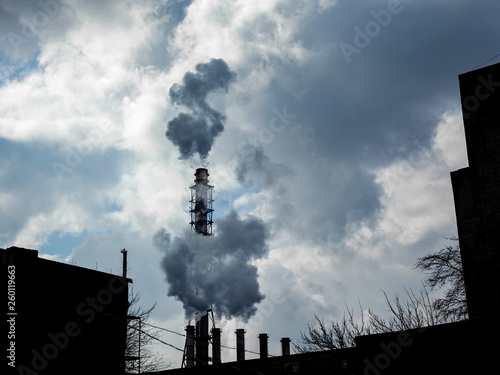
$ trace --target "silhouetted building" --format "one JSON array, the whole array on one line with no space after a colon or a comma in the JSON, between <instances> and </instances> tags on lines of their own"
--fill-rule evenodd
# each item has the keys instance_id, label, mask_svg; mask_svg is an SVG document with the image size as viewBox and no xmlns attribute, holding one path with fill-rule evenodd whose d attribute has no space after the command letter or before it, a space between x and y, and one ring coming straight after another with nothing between
<instances>
[{"instance_id":1,"label":"silhouetted building","mask_svg":"<svg viewBox=\"0 0 500 375\"><path fill-rule=\"evenodd\" d=\"M464 275L469 316L473 318L486 318L500 314L500 64L496 64L460 75L459 79L469 167L458 170L451 173L458 231Z\"/></svg>"},{"instance_id":2,"label":"silhouetted building","mask_svg":"<svg viewBox=\"0 0 500 375\"><path fill-rule=\"evenodd\" d=\"M2 267L1 290L2 296L9 296L4 306L7 312L4 316L4 335L2 342L8 346L2 353L2 367L12 374L49 374L53 375L82 374L124 374L124 363L128 301L128 281L123 277L50 260L39 258L36 250L12 247L7 249L0 249Z\"/></svg>"},{"instance_id":3,"label":"silhouetted building","mask_svg":"<svg viewBox=\"0 0 500 375\"><path fill-rule=\"evenodd\" d=\"M356 347L295 354L290 354L289 338L282 338L280 342L284 345L281 356L272 356L268 351L267 341L268 335L264 333L259 335L260 358L247 360L240 358L235 361L225 362L204 366L194 366L149 373L149 375L232 374L254 374L267 375L290 374L320 375L324 374L347 375L393 375L406 374L410 375L475 374L489 373L496 364L499 347L497 338L499 334L499 323L495 321L475 320L468 320L416 329L360 336L355 337Z\"/></svg>"},{"instance_id":4,"label":"silhouetted building","mask_svg":"<svg viewBox=\"0 0 500 375\"><path fill-rule=\"evenodd\" d=\"M242 359L241 357L235 361L218 363L210 365L181 368L149 373L144 374L153 375L174 375L178 374L183 375L198 374L202 375L213 374L235 374L239 375L250 374L272 375L283 374L327 374L350 375L354 373L357 357L355 348L350 348L338 350L330 350L299 354L275 356L268 355L267 347L261 347L260 358L254 359ZM267 334L262 334L259 338L259 344L262 340L267 339Z\"/></svg>"}]
</instances>

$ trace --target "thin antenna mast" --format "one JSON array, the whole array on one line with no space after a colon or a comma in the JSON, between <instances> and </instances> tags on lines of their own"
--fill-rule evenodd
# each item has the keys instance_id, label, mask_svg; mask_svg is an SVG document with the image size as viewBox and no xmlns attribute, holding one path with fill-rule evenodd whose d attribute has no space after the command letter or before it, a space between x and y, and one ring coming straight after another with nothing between
<instances>
[{"instance_id":1,"label":"thin antenna mast","mask_svg":"<svg viewBox=\"0 0 500 375\"><path fill-rule=\"evenodd\" d=\"M127 251L126 249L122 249L121 252L123 255L123 265L122 276L125 278L127 278Z\"/></svg>"}]
</instances>

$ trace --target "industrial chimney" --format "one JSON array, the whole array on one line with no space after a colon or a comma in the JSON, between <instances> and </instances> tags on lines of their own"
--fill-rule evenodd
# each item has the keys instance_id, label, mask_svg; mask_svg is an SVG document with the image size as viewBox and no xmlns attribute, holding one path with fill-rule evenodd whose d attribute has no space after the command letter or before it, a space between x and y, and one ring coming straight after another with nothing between
<instances>
[{"instance_id":1,"label":"industrial chimney","mask_svg":"<svg viewBox=\"0 0 500 375\"><path fill-rule=\"evenodd\" d=\"M261 359L267 359L268 357L268 337L267 333L262 333L257 337L259 338L260 358Z\"/></svg>"},{"instance_id":2,"label":"industrial chimney","mask_svg":"<svg viewBox=\"0 0 500 375\"><path fill-rule=\"evenodd\" d=\"M195 346L194 342L195 334L195 327L191 325L187 325L189 326L186 326L186 367L193 367L195 362Z\"/></svg>"},{"instance_id":3,"label":"industrial chimney","mask_svg":"<svg viewBox=\"0 0 500 375\"><path fill-rule=\"evenodd\" d=\"M216 365L221 363L221 329L219 328L212 328L212 364Z\"/></svg>"},{"instance_id":4,"label":"industrial chimney","mask_svg":"<svg viewBox=\"0 0 500 375\"><path fill-rule=\"evenodd\" d=\"M208 325L208 314L200 316L202 317L197 321L196 326L196 360L197 358L196 366L204 365L208 364L209 354L208 348L209 344Z\"/></svg>"},{"instance_id":5,"label":"industrial chimney","mask_svg":"<svg viewBox=\"0 0 500 375\"><path fill-rule=\"evenodd\" d=\"M244 361L245 359L245 340L244 336L245 334L245 330L243 329L238 329L234 332L236 333L236 337L237 357L237 361Z\"/></svg>"},{"instance_id":6,"label":"industrial chimney","mask_svg":"<svg viewBox=\"0 0 500 375\"><path fill-rule=\"evenodd\" d=\"M282 349L282 356L289 356L290 354L290 338L286 337L284 337L281 339Z\"/></svg>"},{"instance_id":7,"label":"industrial chimney","mask_svg":"<svg viewBox=\"0 0 500 375\"><path fill-rule=\"evenodd\" d=\"M212 236L212 211L213 213L212 204L212 192L213 186L208 184L209 180L208 179L209 174L207 169L203 168L197 168L195 175L196 179L194 180L195 185L191 186L191 196L190 205L191 221L190 223L193 229L198 233L207 236Z\"/></svg>"}]
</instances>

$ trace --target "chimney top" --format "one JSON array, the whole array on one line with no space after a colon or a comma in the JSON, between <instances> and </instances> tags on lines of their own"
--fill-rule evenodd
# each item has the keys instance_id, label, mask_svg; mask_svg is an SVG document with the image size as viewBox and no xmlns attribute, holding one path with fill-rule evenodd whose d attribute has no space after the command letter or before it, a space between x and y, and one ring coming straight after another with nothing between
<instances>
[{"instance_id":1,"label":"chimney top","mask_svg":"<svg viewBox=\"0 0 500 375\"><path fill-rule=\"evenodd\" d=\"M286 337L284 337L279 341L281 341L282 347L282 356L286 356L290 355L290 338Z\"/></svg>"},{"instance_id":2,"label":"chimney top","mask_svg":"<svg viewBox=\"0 0 500 375\"><path fill-rule=\"evenodd\" d=\"M196 177L195 182L200 181L206 181L208 184L208 175L209 177L208 169L204 168L198 168L197 170L196 168L195 177Z\"/></svg>"},{"instance_id":3,"label":"chimney top","mask_svg":"<svg viewBox=\"0 0 500 375\"><path fill-rule=\"evenodd\" d=\"M260 333L258 337L259 338L260 356L261 359L265 359L268 358L268 337L269 337L267 333Z\"/></svg>"}]
</instances>

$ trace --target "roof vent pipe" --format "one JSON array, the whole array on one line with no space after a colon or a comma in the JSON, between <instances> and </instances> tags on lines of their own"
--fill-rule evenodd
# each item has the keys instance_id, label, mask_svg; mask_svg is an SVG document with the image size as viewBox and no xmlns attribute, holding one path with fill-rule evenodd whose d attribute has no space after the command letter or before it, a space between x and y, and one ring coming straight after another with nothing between
<instances>
[{"instance_id":1,"label":"roof vent pipe","mask_svg":"<svg viewBox=\"0 0 500 375\"><path fill-rule=\"evenodd\" d=\"M236 337L237 357L237 361L244 361L245 359L245 340L244 336L245 334L245 330L243 329L238 329L234 332L236 333Z\"/></svg>"},{"instance_id":2,"label":"roof vent pipe","mask_svg":"<svg viewBox=\"0 0 500 375\"><path fill-rule=\"evenodd\" d=\"M260 354L260 359L264 359L268 358L268 337L267 333L262 333L258 335L259 340Z\"/></svg>"},{"instance_id":3,"label":"roof vent pipe","mask_svg":"<svg viewBox=\"0 0 500 375\"><path fill-rule=\"evenodd\" d=\"M281 341L282 347L282 356L289 356L290 354L290 338L286 337L284 337L279 341Z\"/></svg>"}]
</instances>

